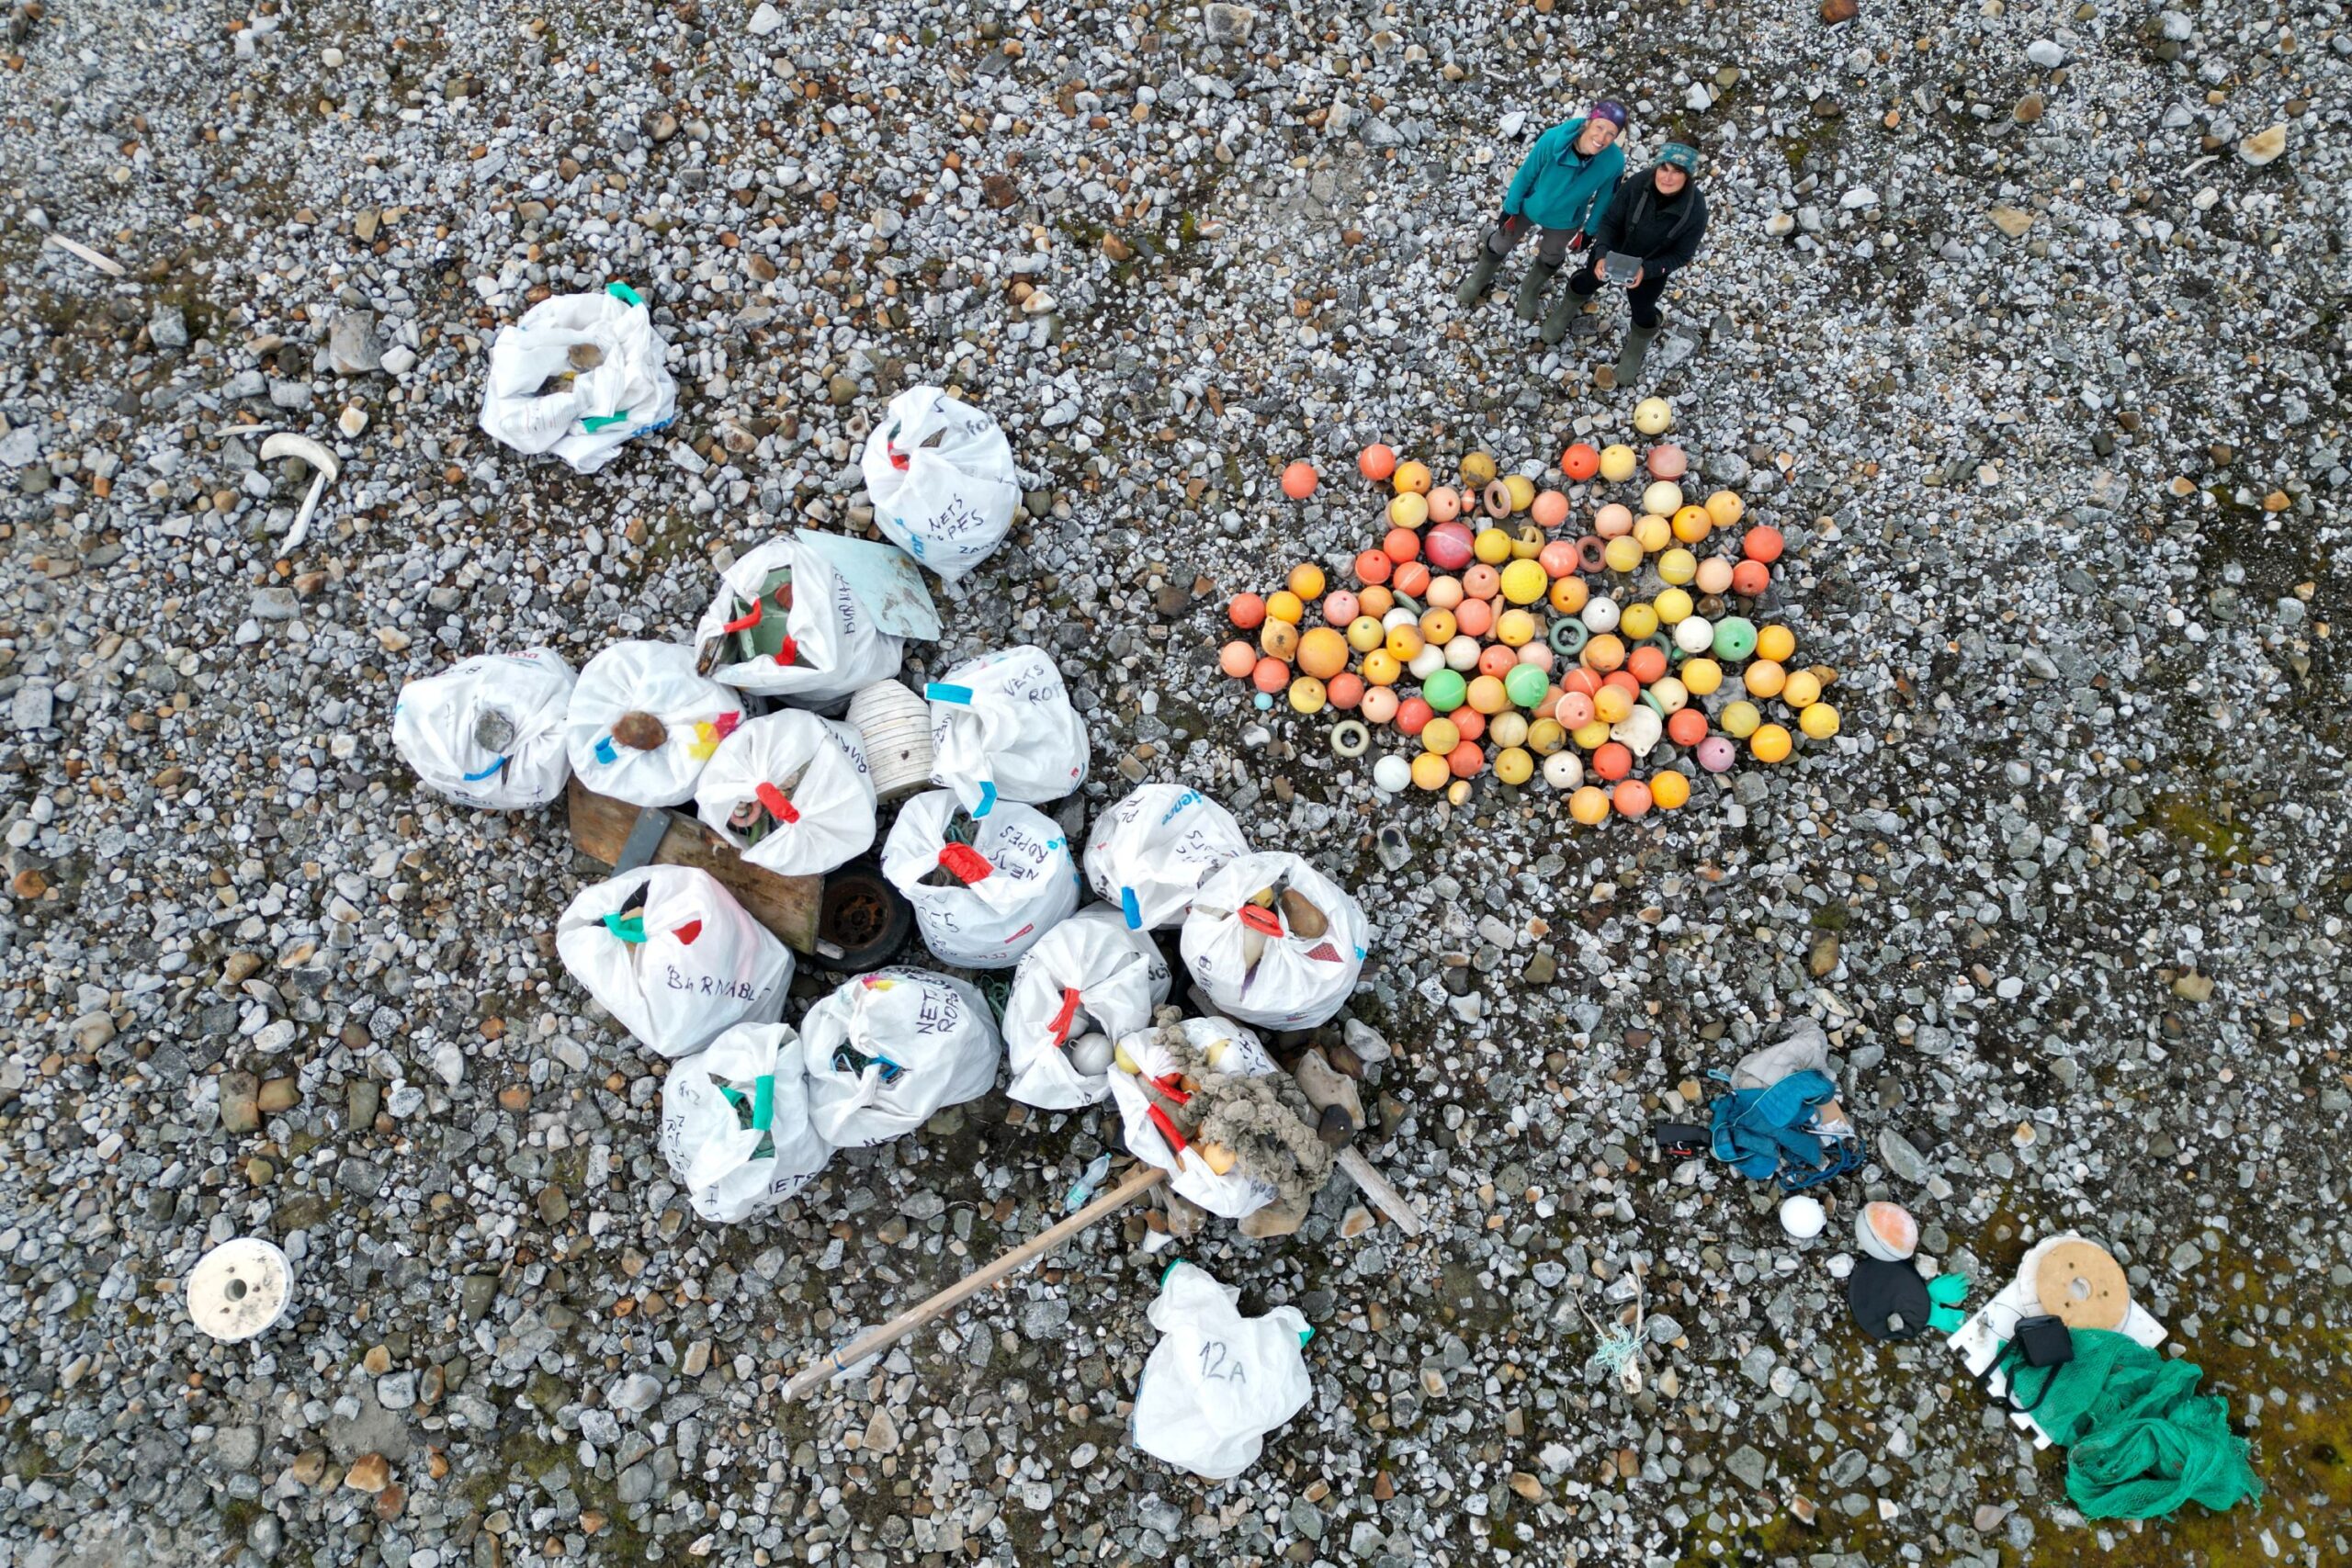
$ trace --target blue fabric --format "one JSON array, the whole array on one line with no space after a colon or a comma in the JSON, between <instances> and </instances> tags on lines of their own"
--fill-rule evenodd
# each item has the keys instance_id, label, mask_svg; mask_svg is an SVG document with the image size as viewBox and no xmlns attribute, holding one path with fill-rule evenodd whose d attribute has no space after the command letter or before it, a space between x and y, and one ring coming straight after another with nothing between
<instances>
[{"instance_id":1,"label":"blue fabric","mask_svg":"<svg viewBox=\"0 0 2352 1568\"><path fill-rule=\"evenodd\" d=\"M1822 1162L1822 1139L1799 1130L1813 1120L1815 1108L1836 1098L1836 1085L1820 1072L1805 1071L1790 1075L1769 1087L1739 1091L1714 1103L1712 1121L1713 1155L1754 1180L1770 1179L1786 1162L1804 1168L1816 1168Z\"/></svg>"},{"instance_id":2,"label":"blue fabric","mask_svg":"<svg viewBox=\"0 0 2352 1568\"><path fill-rule=\"evenodd\" d=\"M1544 130L1521 165L1507 192L1502 207L1505 216L1521 215L1544 229L1598 231L1626 163L1622 147L1615 142L1589 159L1577 152L1575 144L1588 121L1579 118Z\"/></svg>"}]
</instances>

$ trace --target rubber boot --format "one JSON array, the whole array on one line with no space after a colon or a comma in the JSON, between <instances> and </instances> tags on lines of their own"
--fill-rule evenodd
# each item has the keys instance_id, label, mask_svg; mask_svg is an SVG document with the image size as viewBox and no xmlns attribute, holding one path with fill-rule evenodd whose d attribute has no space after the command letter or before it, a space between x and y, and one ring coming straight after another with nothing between
<instances>
[{"instance_id":1,"label":"rubber boot","mask_svg":"<svg viewBox=\"0 0 2352 1568\"><path fill-rule=\"evenodd\" d=\"M1537 260L1530 265L1521 285L1517 297L1516 307L1519 319L1525 322L1534 322L1539 317L1542 298L1553 276L1559 269L1558 264L1549 264Z\"/></svg>"},{"instance_id":2,"label":"rubber boot","mask_svg":"<svg viewBox=\"0 0 2352 1568\"><path fill-rule=\"evenodd\" d=\"M1456 297L1458 305L1466 309L1476 306L1485 298L1493 281L1502 258L1495 254L1491 249L1482 244L1478 259L1471 273L1458 288Z\"/></svg>"},{"instance_id":3,"label":"rubber boot","mask_svg":"<svg viewBox=\"0 0 2352 1568\"><path fill-rule=\"evenodd\" d=\"M1563 340L1577 310L1586 303L1586 298L1569 290L1563 295L1544 316L1541 331L1542 341L1548 345L1555 345Z\"/></svg>"},{"instance_id":4,"label":"rubber boot","mask_svg":"<svg viewBox=\"0 0 2352 1568\"><path fill-rule=\"evenodd\" d=\"M1661 328L1633 326L1629 331L1614 373L1619 386L1631 387L1638 378L1648 348Z\"/></svg>"}]
</instances>

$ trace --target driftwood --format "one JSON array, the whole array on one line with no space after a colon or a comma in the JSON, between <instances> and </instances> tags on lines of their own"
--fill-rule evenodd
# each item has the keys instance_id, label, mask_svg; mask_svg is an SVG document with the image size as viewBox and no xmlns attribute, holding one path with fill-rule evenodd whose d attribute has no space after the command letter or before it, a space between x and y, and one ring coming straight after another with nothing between
<instances>
[{"instance_id":1,"label":"driftwood","mask_svg":"<svg viewBox=\"0 0 2352 1568\"><path fill-rule=\"evenodd\" d=\"M751 864L704 824L673 810L650 863L684 865L707 872L727 888L752 916L796 951L815 952L823 886L820 876L785 877ZM576 776L568 786L570 833L576 850L608 865L618 862L640 815L640 808L589 790Z\"/></svg>"}]
</instances>

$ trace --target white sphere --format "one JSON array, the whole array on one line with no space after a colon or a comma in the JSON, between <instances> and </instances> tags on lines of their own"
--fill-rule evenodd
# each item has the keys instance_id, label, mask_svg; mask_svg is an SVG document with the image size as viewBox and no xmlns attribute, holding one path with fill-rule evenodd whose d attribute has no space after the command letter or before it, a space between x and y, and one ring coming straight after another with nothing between
<instances>
[{"instance_id":1,"label":"white sphere","mask_svg":"<svg viewBox=\"0 0 2352 1568\"><path fill-rule=\"evenodd\" d=\"M1411 785L1410 763L1404 758L1394 754L1384 756L1377 761L1373 771L1374 782L1378 788L1389 794L1400 794Z\"/></svg>"},{"instance_id":2,"label":"white sphere","mask_svg":"<svg viewBox=\"0 0 2352 1568\"><path fill-rule=\"evenodd\" d=\"M1589 601L1581 614L1580 618L1589 633L1599 634L1615 631L1620 622L1620 608L1613 600L1606 597L1594 597Z\"/></svg>"},{"instance_id":3,"label":"white sphere","mask_svg":"<svg viewBox=\"0 0 2352 1568\"><path fill-rule=\"evenodd\" d=\"M1808 1240L1820 1235L1826 1227L1826 1214L1821 1203L1811 1196L1802 1193L1787 1197L1780 1207L1779 1217L1783 1229L1792 1238Z\"/></svg>"},{"instance_id":4,"label":"white sphere","mask_svg":"<svg viewBox=\"0 0 2352 1568\"><path fill-rule=\"evenodd\" d=\"M1392 607L1382 618L1382 625L1385 631L1392 631L1401 626L1418 626L1419 617L1414 611L1400 605Z\"/></svg>"},{"instance_id":5,"label":"white sphere","mask_svg":"<svg viewBox=\"0 0 2352 1568\"><path fill-rule=\"evenodd\" d=\"M1070 1043L1068 1053L1068 1060L1073 1070L1082 1075L1092 1076L1107 1072L1113 1061L1113 1043L1107 1035L1098 1032L1088 1032Z\"/></svg>"},{"instance_id":6,"label":"white sphere","mask_svg":"<svg viewBox=\"0 0 2352 1568\"><path fill-rule=\"evenodd\" d=\"M1543 773L1546 783L1563 793L1580 787L1584 777L1584 769L1579 758L1573 751L1563 750L1545 758L1543 766Z\"/></svg>"},{"instance_id":7,"label":"white sphere","mask_svg":"<svg viewBox=\"0 0 2352 1568\"><path fill-rule=\"evenodd\" d=\"M1445 665L1457 671L1469 671L1477 666L1483 648L1478 640L1466 635L1458 635L1446 644L1443 652Z\"/></svg>"},{"instance_id":8,"label":"white sphere","mask_svg":"<svg viewBox=\"0 0 2352 1568\"><path fill-rule=\"evenodd\" d=\"M1651 684L1646 694L1657 700L1659 709L1669 716L1689 704L1689 694L1683 682L1672 676L1665 676Z\"/></svg>"},{"instance_id":9,"label":"white sphere","mask_svg":"<svg viewBox=\"0 0 2352 1568\"><path fill-rule=\"evenodd\" d=\"M1446 649L1426 644L1408 663L1408 668L1417 680L1425 681L1439 671L1446 667L1447 658Z\"/></svg>"},{"instance_id":10,"label":"white sphere","mask_svg":"<svg viewBox=\"0 0 2352 1568\"><path fill-rule=\"evenodd\" d=\"M1643 497L1643 511L1663 518L1669 518L1683 505L1684 498L1679 485L1672 481L1661 479L1653 482L1645 488Z\"/></svg>"},{"instance_id":11,"label":"white sphere","mask_svg":"<svg viewBox=\"0 0 2352 1568\"><path fill-rule=\"evenodd\" d=\"M1676 624L1673 634L1676 644L1686 654L1697 655L1708 651L1713 646L1713 629L1712 624L1703 617L1693 615Z\"/></svg>"}]
</instances>

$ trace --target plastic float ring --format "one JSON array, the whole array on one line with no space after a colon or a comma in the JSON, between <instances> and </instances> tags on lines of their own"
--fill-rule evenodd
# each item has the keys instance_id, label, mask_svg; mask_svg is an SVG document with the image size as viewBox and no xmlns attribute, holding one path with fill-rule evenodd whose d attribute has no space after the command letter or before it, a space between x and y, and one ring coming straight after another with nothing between
<instances>
[{"instance_id":1,"label":"plastic float ring","mask_svg":"<svg viewBox=\"0 0 2352 1568\"><path fill-rule=\"evenodd\" d=\"M1362 756L1369 747L1371 738L1367 727L1357 719L1342 720L1333 727L1329 735L1329 744L1335 753L1343 759L1353 759Z\"/></svg>"},{"instance_id":2,"label":"plastic float ring","mask_svg":"<svg viewBox=\"0 0 2352 1568\"><path fill-rule=\"evenodd\" d=\"M1571 657L1580 654L1591 633L1582 621L1574 617L1565 617L1553 623L1547 640L1556 654Z\"/></svg>"}]
</instances>

